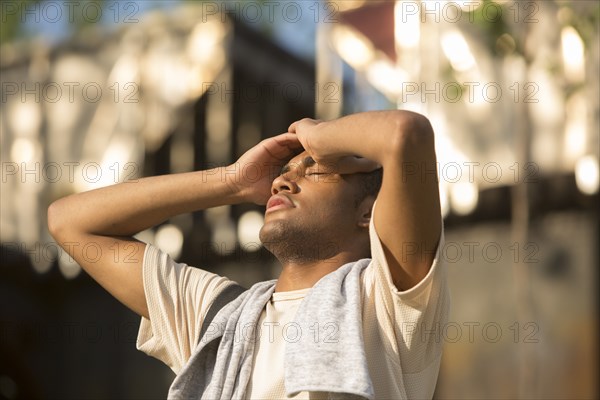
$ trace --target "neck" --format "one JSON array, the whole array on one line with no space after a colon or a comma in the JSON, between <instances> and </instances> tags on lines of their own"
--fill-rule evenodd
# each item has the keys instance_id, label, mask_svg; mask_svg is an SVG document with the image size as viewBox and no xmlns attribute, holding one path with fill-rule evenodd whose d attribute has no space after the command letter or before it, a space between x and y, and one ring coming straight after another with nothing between
<instances>
[{"instance_id":1,"label":"neck","mask_svg":"<svg viewBox=\"0 0 600 400\"><path fill-rule=\"evenodd\" d=\"M326 259L306 261L287 261L283 263L282 271L278 279L275 289L276 292L290 291L303 289L312 287L324 276L336 270L341 266L349 262L356 261L362 257L356 253L349 251L344 251L338 253L331 257Z\"/></svg>"}]
</instances>

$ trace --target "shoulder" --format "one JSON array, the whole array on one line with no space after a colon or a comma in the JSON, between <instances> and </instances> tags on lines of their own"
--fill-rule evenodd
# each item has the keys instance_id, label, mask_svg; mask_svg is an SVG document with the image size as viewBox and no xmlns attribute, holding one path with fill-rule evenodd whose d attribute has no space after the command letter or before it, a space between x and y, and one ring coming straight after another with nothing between
<instances>
[{"instance_id":1,"label":"shoulder","mask_svg":"<svg viewBox=\"0 0 600 400\"><path fill-rule=\"evenodd\" d=\"M228 287L237 284L228 278L209 271L174 260L168 253L151 244L147 244L144 256L143 268L142 270L144 283L146 290L153 290L167 291L173 293L192 295L192 293L207 298L212 301L215 296Z\"/></svg>"}]
</instances>

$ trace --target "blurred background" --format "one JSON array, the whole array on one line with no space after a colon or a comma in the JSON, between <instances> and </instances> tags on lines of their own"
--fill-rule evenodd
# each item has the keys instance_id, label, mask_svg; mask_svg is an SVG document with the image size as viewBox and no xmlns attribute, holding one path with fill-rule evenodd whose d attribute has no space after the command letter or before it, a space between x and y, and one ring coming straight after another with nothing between
<instances>
[{"instance_id":1,"label":"blurred background","mask_svg":"<svg viewBox=\"0 0 600 400\"><path fill-rule=\"evenodd\" d=\"M400 108L427 114L435 129L446 240L442 255L448 266L452 305L449 323L429 332L444 342L445 351L435 395L436 399L598 399L598 215L600 98L599 3L594 1L163 1L80 1L3 1L0 5L1 141L0 398L164 398L174 376L168 367L134 349L139 319L90 279L50 238L46 222L47 205L62 196L145 176L183 172L229 164L261 139L286 131L290 123L303 117L332 118L359 111ZM277 262L261 247L258 236L264 209L251 204L181 215L139 235L140 239L158 245L180 261L231 277L245 285L278 276Z\"/></svg>"}]
</instances>

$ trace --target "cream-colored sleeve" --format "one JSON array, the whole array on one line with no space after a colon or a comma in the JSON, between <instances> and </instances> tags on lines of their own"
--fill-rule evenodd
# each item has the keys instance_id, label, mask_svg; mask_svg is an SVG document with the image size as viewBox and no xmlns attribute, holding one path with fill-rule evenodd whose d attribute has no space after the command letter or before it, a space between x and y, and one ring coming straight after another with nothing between
<instances>
[{"instance_id":1,"label":"cream-colored sleeve","mask_svg":"<svg viewBox=\"0 0 600 400\"><path fill-rule=\"evenodd\" d=\"M405 291L399 291L393 283L383 249L372 219L370 225L370 233L372 260L365 274L365 279L372 280L365 285L370 285L378 322L383 337L387 337L388 349L395 353L388 356L399 355L403 374L415 374L430 370L434 363L439 366L443 342L441 332L447 322L450 302L446 276L447 271L441 255L444 244L444 236L443 227L433 263L427 275L415 286ZM377 211L374 206L373 214Z\"/></svg>"},{"instance_id":2,"label":"cream-colored sleeve","mask_svg":"<svg viewBox=\"0 0 600 400\"><path fill-rule=\"evenodd\" d=\"M169 255L149 243L145 250L143 264L143 285L149 312L149 319L142 317L136 345L139 350L162 361L177 374L190 357L199 340L199 335L203 319L217 294L234 282L215 274L174 261Z\"/></svg>"}]
</instances>

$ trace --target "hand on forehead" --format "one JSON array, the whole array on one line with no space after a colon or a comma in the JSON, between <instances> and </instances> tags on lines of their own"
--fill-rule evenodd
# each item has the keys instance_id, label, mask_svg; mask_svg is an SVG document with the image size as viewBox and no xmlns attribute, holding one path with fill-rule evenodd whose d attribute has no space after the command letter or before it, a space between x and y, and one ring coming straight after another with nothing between
<instances>
[{"instance_id":1,"label":"hand on forehead","mask_svg":"<svg viewBox=\"0 0 600 400\"><path fill-rule=\"evenodd\" d=\"M365 158L354 156L346 156L333 160L329 160L320 162L316 162L306 151L302 151L302 152L291 158L289 162L282 168L282 174L293 169L302 167L306 169L312 167L316 168L321 172L338 174L342 175L346 174L365 173L371 172L382 167L381 165L375 162Z\"/></svg>"}]
</instances>

